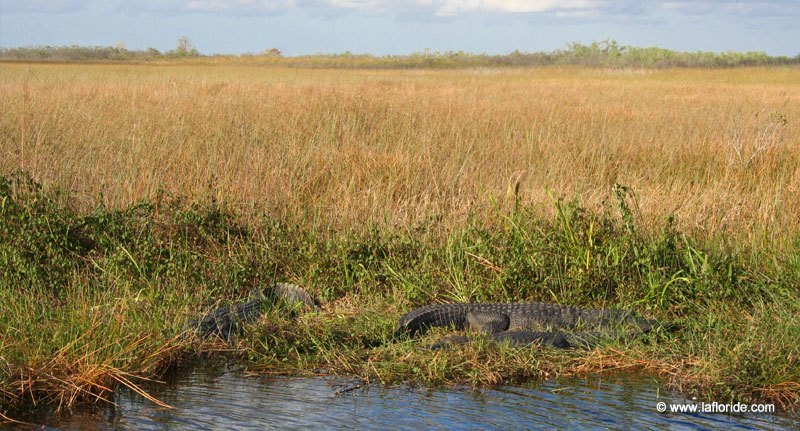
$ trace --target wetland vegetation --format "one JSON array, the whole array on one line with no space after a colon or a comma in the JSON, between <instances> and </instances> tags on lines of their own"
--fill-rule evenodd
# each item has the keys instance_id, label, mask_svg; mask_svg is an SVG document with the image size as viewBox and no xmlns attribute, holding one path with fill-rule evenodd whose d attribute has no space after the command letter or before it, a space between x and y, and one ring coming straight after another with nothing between
<instances>
[{"instance_id":1,"label":"wetland vegetation","mask_svg":"<svg viewBox=\"0 0 800 431\"><path fill-rule=\"evenodd\" d=\"M721 402L769 401L793 409L800 401L800 152L797 126L800 70L793 67L714 69L549 67L384 70L301 68L275 64L198 59L154 64L0 64L0 348L0 413L33 404L51 403L61 407L103 400L119 385L133 388L205 353L231 355L251 370L266 373L356 375L371 382L488 385L601 372L634 372L656 375L685 392ZM579 306L623 308L679 325L679 330L584 350L516 349L483 342L437 353L418 348L443 333L435 331L422 340L395 339L392 332L400 315L414 307L443 301L520 301L539 300ZM186 320L276 280L304 285L324 306L291 320L277 309L229 345L209 340L188 341L174 335Z\"/></svg>"}]
</instances>

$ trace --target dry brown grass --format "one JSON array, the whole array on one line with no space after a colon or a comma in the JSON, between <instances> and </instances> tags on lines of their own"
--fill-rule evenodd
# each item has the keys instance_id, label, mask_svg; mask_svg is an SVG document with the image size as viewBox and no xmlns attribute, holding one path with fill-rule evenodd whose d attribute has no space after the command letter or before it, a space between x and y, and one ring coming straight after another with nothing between
<instances>
[{"instance_id":1,"label":"dry brown grass","mask_svg":"<svg viewBox=\"0 0 800 431\"><path fill-rule=\"evenodd\" d=\"M91 208L102 197L105 204L120 207L153 197L160 189L197 198L210 194L228 203L266 211L284 219L326 227L376 225L409 228L439 216L454 224L471 212L487 219L514 201L514 189L519 182L521 201L551 211L549 190L556 196L577 197L585 207L603 206L615 182L635 189L645 226L660 226L668 215L676 214L679 227L702 236L728 235L764 245L800 229L800 141L796 124L800 113L800 69L614 71L574 68L379 71L309 70L243 65L89 65L1 64L0 71L0 171L29 170L35 179L67 189L79 208Z\"/></svg>"},{"instance_id":2,"label":"dry brown grass","mask_svg":"<svg viewBox=\"0 0 800 431\"><path fill-rule=\"evenodd\" d=\"M642 219L635 224L657 229L674 213L678 230L698 239L725 237L768 253L765 259L739 271L738 260L715 258L719 265L695 271L676 257L675 267L662 271L658 258L623 268L602 262L615 259L613 237L607 248L578 245L573 250L600 253L593 268L568 262L545 267L562 297L590 299L595 278L605 267L618 272L605 279L616 286L619 302L648 301L651 307L694 311L687 343L675 343L679 352L601 352L564 364L569 358L532 362L531 355L482 357L466 362L453 355L419 356L396 361L410 346L364 358L362 338L374 344L376 330L390 325L370 323L342 351L340 341L322 324L307 333L310 345L330 348L322 359L289 356L292 371L318 368L319 363L362 375L411 374L420 379L494 384L509 376L519 379L598 372L609 369L636 369L702 388L718 383L790 406L798 404L795 301L797 248L788 247L786 257L772 250L800 234L800 136L798 131L800 70L788 68L712 70L605 70L574 68L379 71L299 69L248 64L210 64L197 61L185 64L111 65L0 64L0 176L22 169L42 183L66 190L69 205L86 212L100 203L118 209L153 198L162 190L198 200L211 196L242 211L264 211L305 231L329 227L362 230L371 225L387 229L409 229L433 220L455 229L471 215L502 231L516 221L500 220L517 201L552 217L552 196L574 197L589 209L614 205L612 186L619 183L634 189ZM57 229L47 235L24 235L26 229L48 230L54 218L43 209L28 220L32 201L46 195L34 193L11 212L19 232L10 232L5 263L18 258L12 283L0 290L8 337L0 337L0 372L7 383L0 388L0 400L49 402L60 406L103 398L113 386L138 387L132 376L155 377L179 345L157 338L173 319L199 310L203 298L224 285L229 296L246 287L240 268L263 274L261 263L275 250L282 253L286 273L346 297L369 285L368 298L388 287L403 305L425 287L429 296L472 300L478 288L497 288L505 281L479 275L516 267L524 258L504 258L503 248L514 242L512 234L483 249L458 244L458 234L412 252L427 253L428 259L389 254L379 272L347 245L333 246L334 258L321 241L286 234L284 250L270 237L248 237L242 250L206 248L199 253L220 265L181 266L199 251L177 237L161 242L130 240L141 248L132 256L121 238L137 238L158 215L120 217L111 230L96 225L98 238L120 231L101 252L101 265L65 264L85 257L53 251L52 262L39 262L39 249L24 246L29 240L63 236ZM63 294L63 304L31 287L27 270L52 268L78 271L65 288L81 287L95 294ZM707 299L773 294L753 326L747 306L713 309L708 324L700 313ZM517 257L546 250L561 253L559 233L542 232L541 239L518 241ZM136 262L172 254L176 261L155 262L153 273L143 274ZM230 245L230 224L209 237ZM547 287L511 286L540 298ZM185 281L192 272L211 277L196 285ZM55 273L40 283L61 288ZM377 281L387 267L398 280ZM375 310L374 304L354 303L353 310ZM345 273L347 268L364 269L360 279ZM349 325L337 318L326 325ZM783 266L765 261L790 260ZM190 311L185 299L196 298ZM519 235L535 230L531 223Z\"/></svg>"}]
</instances>

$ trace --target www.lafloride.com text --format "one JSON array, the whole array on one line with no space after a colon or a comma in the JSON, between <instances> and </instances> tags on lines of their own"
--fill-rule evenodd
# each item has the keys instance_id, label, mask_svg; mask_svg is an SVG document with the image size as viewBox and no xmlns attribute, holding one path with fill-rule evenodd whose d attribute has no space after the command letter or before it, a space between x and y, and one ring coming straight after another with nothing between
<instances>
[{"instance_id":1,"label":"www.lafloride.com text","mask_svg":"<svg viewBox=\"0 0 800 431\"><path fill-rule=\"evenodd\" d=\"M685 403L681 404L677 403L671 403L669 404L662 402L657 403L656 407L659 412L684 413L775 413L775 408L774 404L756 404L734 403L720 403L715 401L713 402Z\"/></svg>"}]
</instances>

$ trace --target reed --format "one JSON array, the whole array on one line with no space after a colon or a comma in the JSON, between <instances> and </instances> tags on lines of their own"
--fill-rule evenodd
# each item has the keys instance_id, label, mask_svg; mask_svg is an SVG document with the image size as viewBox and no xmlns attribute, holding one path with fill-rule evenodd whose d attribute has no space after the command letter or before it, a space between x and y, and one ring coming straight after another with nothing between
<instances>
[{"instance_id":1,"label":"reed","mask_svg":"<svg viewBox=\"0 0 800 431\"><path fill-rule=\"evenodd\" d=\"M800 72L794 68L613 70L560 67L529 69L412 70L406 71L296 69L239 64L188 64L146 65L3 64L0 68L0 151L0 171L8 173L23 169L39 181L69 191L73 206L82 211L99 204L119 209L157 196L160 190L194 199L210 194L245 211L264 211L280 219L323 228L352 229L373 225L410 230L438 217L457 227L468 215L479 214L492 224L498 211L520 203L552 216L549 194L579 199L586 208L603 209L616 182L636 191L639 211L645 228L657 227L672 214L680 228L705 238L735 238L741 244L777 244L798 230L800 176L797 127Z\"/></svg>"},{"instance_id":2,"label":"reed","mask_svg":"<svg viewBox=\"0 0 800 431\"><path fill-rule=\"evenodd\" d=\"M800 183L796 100L800 72L792 68L704 70L609 70L571 67L402 71L297 69L256 64L186 62L142 65L0 64L0 294L0 412L44 402L63 407L104 400L119 384L135 389L204 352L224 350L251 369L277 373L310 373L321 368L383 382L492 384L623 369L660 375L682 390L717 400L771 400L791 409L798 404L800 373L798 209ZM677 324L680 330L585 351L556 352L545 349L515 349L483 343L437 354L417 348L442 334L419 340L395 339L392 329L402 312L433 301L498 301L542 300L589 307L621 307ZM176 337L184 321L279 279L307 286L326 306L295 321L275 310L231 346Z\"/></svg>"}]
</instances>

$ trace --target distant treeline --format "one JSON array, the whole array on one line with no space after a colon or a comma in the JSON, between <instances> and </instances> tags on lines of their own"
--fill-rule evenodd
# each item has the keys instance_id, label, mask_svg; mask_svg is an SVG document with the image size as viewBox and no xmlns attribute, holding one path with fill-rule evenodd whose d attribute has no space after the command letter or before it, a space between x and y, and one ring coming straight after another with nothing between
<instances>
[{"instance_id":1,"label":"distant treeline","mask_svg":"<svg viewBox=\"0 0 800 431\"><path fill-rule=\"evenodd\" d=\"M629 68L637 67L652 68L681 67L734 67L755 66L800 65L800 55L794 57L778 56L771 56L763 52L681 52L655 47L643 48L619 45L615 42L595 42L589 45L578 43L570 43L565 49L548 52L526 52L516 51L503 55L474 54L461 51L455 52L450 51L442 53L428 51L406 55L378 56L349 54L304 56L288 59L295 65L328 67L419 68L438 68L520 66L573 65L593 67Z\"/></svg>"},{"instance_id":2,"label":"distant treeline","mask_svg":"<svg viewBox=\"0 0 800 431\"><path fill-rule=\"evenodd\" d=\"M149 48L145 50L130 50L123 47L107 46L73 46L40 46L32 47L0 48L0 59L5 60L40 61L71 62L116 61L149 61L170 58L197 57L201 55L195 51L186 51L174 50L166 52L162 52L154 48Z\"/></svg>"},{"instance_id":3,"label":"distant treeline","mask_svg":"<svg viewBox=\"0 0 800 431\"><path fill-rule=\"evenodd\" d=\"M279 49L269 48L258 54L247 53L240 55L203 55L190 45L187 39L174 50L163 52L153 48L142 50L130 50L123 47L46 46L36 47L0 48L0 60L42 61L150 61L180 58L202 58L219 61L260 61L298 67L375 68L438 68L576 65L595 67L629 68L636 67L654 68L677 67L705 67L709 68L730 67L800 65L800 54L794 57L768 55L764 52L710 52L706 51L684 52L654 47L644 48L620 45L615 41L594 42L588 45L580 43L570 43L563 49L547 52L526 52L516 51L502 55L476 54L461 51L433 52L429 50L413 54L379 56L346 52L341 54L321 54L291 57L283 57Z\"/></svg>"}]
</instances>

